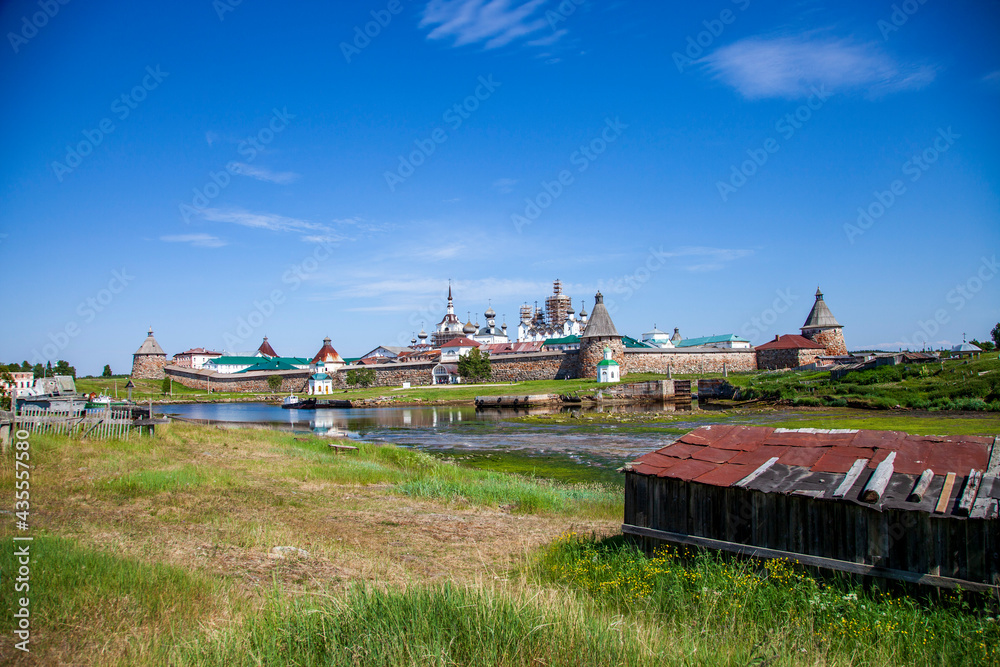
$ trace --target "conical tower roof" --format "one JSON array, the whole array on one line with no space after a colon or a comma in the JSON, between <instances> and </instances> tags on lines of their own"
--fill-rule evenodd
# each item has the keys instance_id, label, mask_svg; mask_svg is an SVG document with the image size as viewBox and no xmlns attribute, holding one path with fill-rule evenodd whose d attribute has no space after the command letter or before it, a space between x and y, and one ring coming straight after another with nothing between
<instances>
[{"instance_id":1,"label":"conical tower roof","mask_svg":"<svg viewBox=\"0 0 1000 667\"><path fill-rule=\"evenodd\" d=\"M589 320L581 338L616 337L620 337L603 302L603 296L599 290L595 296L595 304Z\"/></svg>"},{"instance_id":2,"label":"conical tower roof","mask_svg":"<svg viewBox=\"0 0 1000 667\"><path fill-rule=\"evenodd\" d=\"M339 362L343 363L343 360L332 346L330 337L325 337L323 340L323 345L320 350L312 360L312 364L325 363L334 363Z\"/></svg>"},{"instance_id":3,"label":"conical tower roof","mask_svg":"<svg viewBox=\"0 0 1000 667\"><path fill-rule=\"evenodd\" d=\"M258 349L258 352L263 355L271 358L275 358L279 356L274 350L272 346L268 343L268 338L265 336L262 343Z\"/></svg>"},{"instance_id":4,"label":"conical tower roof","mask_svg":"<svg viewBox=\"0 0 1000 667\"><path fill-rule=\"evenodd\" d=\"M825 328L842 327L832 314L830 310L823 299L823 295L819 288L817 288L816 299L812 309L809 314L805 323L801 328L803 330L821 328Z\"/></svg>"},{"instance_id":5,"label":"conical tower roof","mask_svg":"<svg viewBox=\"0 0 1000 667\"><path fill-rule=\"evenodd\" d=\"M148 331L148 335L138 350L133 354L138 355L165 355L166 354L154 337L152 328L150 327Z\"/></svg>"}]
</instances>

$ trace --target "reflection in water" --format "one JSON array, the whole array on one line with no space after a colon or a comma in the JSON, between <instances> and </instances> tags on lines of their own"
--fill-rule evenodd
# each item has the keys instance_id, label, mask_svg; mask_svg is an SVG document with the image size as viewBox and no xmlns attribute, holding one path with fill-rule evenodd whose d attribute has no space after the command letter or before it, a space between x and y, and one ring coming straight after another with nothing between
<instances>
[{"instance_id":1,"label":"reflection in water","mask_svg":"<svg viewBox=\"0 0 1000 667\"><path fill-rule=\"evenodd\" d=\"M415 446L428 449L464 449L471 450L513 449L528 453L553 453L586 454L617 462L668 445L676 439L676 435L663 429L647 428L639 432L617 424L596 424L583 426L522 424L510 421L513 417L529 415L627 412L633 413L672 412L679 408L672 404L650 406L632 405L609 405L596 408L541 407L516 410L477 410L472 406L425 406L305 410L283 409L279 406L260 403L219 403L215 404L179 404L163 406L164 413L190 420L219 425L245 426L251 424L298 432L310 432L327 437L343 437Z\"/></svg>"}]
</instances>

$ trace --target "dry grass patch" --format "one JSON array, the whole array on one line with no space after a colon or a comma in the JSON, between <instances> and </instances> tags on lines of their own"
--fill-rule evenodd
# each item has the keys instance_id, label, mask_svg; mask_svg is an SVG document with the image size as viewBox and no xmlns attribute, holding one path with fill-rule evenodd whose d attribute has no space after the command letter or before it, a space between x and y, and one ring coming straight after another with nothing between
<instances>
[{"instance_id":1,"label":"dry grass patch","mask_svg":"<svg viewBox=\"0 0 1000 667\"><path fill-rule=\"evenodd\" d=\"M32 528L35 535L61 538L63 546L95 559L112 558L109 571L135 569L137 579L106 584L105 590L117 590L120 598L85 595L66 583L79 615L73 623L64 617L40 614L38 664L98 664L142 662L154 643L190 633L192 629L240 622L271 598L275 589L294 594L341 594L351 583L366 582L387 588L442 581L463 582L504 577L510 566L571 527L580 530L611 530L620 520L595 520L566 510L511 514L511 507L485 506L468 497L419 497L401 492L400 485L434 474L462 480L465 472L418 452L362 444L359 452L335 456L322 440L263 430L237 430L173 424L152 438L125 442L75 441L41 435L32 435ZM155 580L162 568L209 584L201 606L159 606L156 618L129 633L93 619L130 596L138 581ZM495 482L496 473L468 470L464 488ZM8 456L0 469L4 488L13 488L13 463ZM280 545L304 550L308 555L272 553ZM127 625L136 612L126 605L120 609Z\"/></svg>"}]
</instances>

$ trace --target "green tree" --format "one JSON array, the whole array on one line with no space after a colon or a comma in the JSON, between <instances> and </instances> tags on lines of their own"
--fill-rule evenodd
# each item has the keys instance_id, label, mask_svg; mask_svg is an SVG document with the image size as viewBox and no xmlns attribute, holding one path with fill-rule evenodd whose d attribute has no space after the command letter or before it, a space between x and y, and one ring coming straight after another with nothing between
<instances>
[{"instance_id":1,"label":"green tree","mask_svg":"<svg viewBox=\"0 0 1000 667\"><path fill-rule=\"evenodd\" d=\"M51 369L50 374L59 375L69 375L76 379L76 371L75 367L69 365L68 361L62 360L58 360L54 369Z\"/></svg>"},{"instance_id":2,"label":"green tree","mask_svg":"<svg viewBox=\"0 0 1000 667\"><path fill-rule=\"evenodd\" d=\"M31 369L35 378L39 378L43 377L45 369L41 363L36 363Z\"/></svg>"},{"instance_id":3,"label":"green tree","mask_svg":"<svg viewBox=\"0 0 1000 667\"><path fill-rule=\"evenodd\" d=\"M991 336L995 347L1000 348L1000 323L997 323L995 327L991 330Z\"/></svg>"},{"instance_id":4,"label":"green tree","mask_svg":"<svg viewBox=\"0 0 1000 667\"><path fill-rule=\"evenodd\" d=\"M5 410L10 410L16 385L13 377L7 370L3 370L0 374L0 409Z\"/></svg>"},{"instance_id":5,"label":"green tree","mask_svg":"<svg viewBox=\"0 0 1000 667\"><path fill-rule=\"evenodd\" d=\"M369 387L375 384L376 380L376 373L374 369L370 368L364 369L354 369L348 370L345 378L348 385L353 386L359 386L363 388Z\"/></svg>"},{"instance_id":6,"label":"green tree","mask_svg":"<svg viewBox=\"0 0 1000 667\"><path fill-rule=\"evenodd\" d=\"M161 392L166 395L171 393L171 378L168 376L162 380L161 385Z\"/></svg>"},{"instance_id":7,"label":"green tree","mask_svg":"<svg viewBox=\"0 0 1000 667\"><path fill-rule=\"evenodd\" d=\"M480 381L489 380L492 372L489 352L483 353L477 348L473 348L469 353L460 357L458 363L458 371L460 376L475 382Z\"/></svg>"},{"instance_id":8,"label":"green tree","mask_svg":"<svg viewBox=\"0 0 1000 667\"><path fill-rule=\"evenodd\" d=\"M102 373L102 377L107 378L111 378L113 375L110 365L105 365Z\"/></svg>"},{"instance_id":9,"label":"green tree","mask_svg":"<svg viewBox=\"0 0 1000 667\"><path fill-rule=\"evenodd\" d=\"M969 342L984 351L989 352L993 350L995 346L993 342L989 341L981 342L975 339L971 339Z\"/></svg>"},{"instance_id":10,"label":"green tree","mask_svg":"<svg viewBox=\"0 0 1000 667\"><path fill-rule=\"evenodd\" d=\"M268 386L273 393L277 392L280 388L282 384L282 380L281 376L277 375L268 375L267 382Z\"/></svg>"}]
</instances>

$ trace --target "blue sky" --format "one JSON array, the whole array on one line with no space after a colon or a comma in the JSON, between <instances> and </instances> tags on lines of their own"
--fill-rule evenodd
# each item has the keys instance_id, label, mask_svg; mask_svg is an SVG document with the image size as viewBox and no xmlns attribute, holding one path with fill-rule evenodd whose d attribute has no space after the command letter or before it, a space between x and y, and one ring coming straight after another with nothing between
<instances>
[{"instance_id":1,"label":"blue sky","mask_svg":"<svg viewBox=\"0 0 1000 667\"><path fill-rule=\"evenodd\" d=\"M602 289L619 330L635 336L655 325L690 337L735 332L759 343L802 326L819 284L852 349L959 343L963 333L982 339L1000 318L998 163L1000 92L999 6L994 2L822 3L585 1L421 0L299 4L280 8L256 0L176 3L72 2L5 2L0 9L0 84L7 94L0 108L0 260L4 266L2 360L68 359L83 373L126 371L150 324L169 355L196 346L252 351L265 333L281 355L312 355L327 334L345 357L405 341L440 319L450 278L458 312L480 320L489 302L514 327L520 303L544 300L559 277L577 308Z\"/></svg>"}]
</instances>

